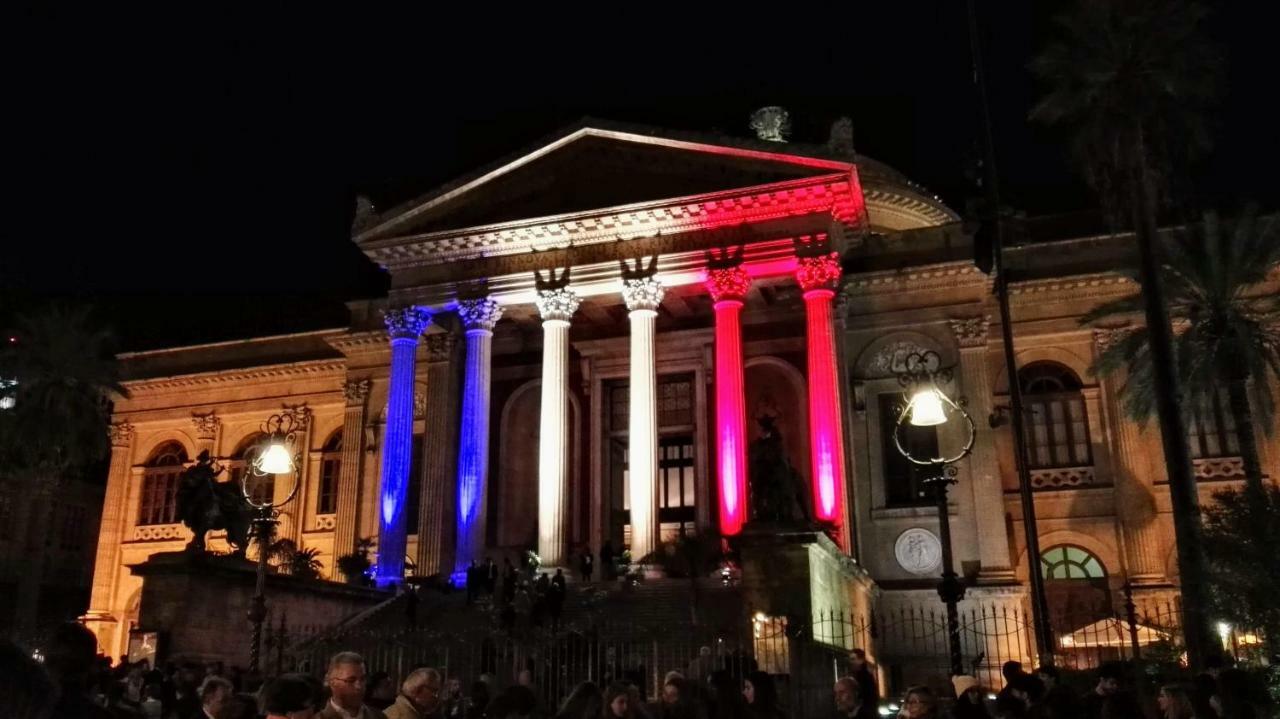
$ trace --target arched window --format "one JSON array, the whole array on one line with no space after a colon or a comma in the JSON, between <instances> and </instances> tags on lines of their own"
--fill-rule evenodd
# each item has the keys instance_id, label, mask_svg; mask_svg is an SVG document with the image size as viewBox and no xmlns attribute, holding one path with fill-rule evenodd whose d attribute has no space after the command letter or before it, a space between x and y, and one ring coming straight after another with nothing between
<instances>
[{"instance_id":1,"label":"arched window","mask_svg":"<svg viewBox=\"0 0 1280 719\"><path fill-rule=\"evenodd\" d=\"M244 487L241 483L245 473L247 465L255 459L265 446L266 436L260 432L243 440L228 463L228 469L231 481L235 482L237 487ZM248 494L254 503L263 504L271 502L274 496L275 475L269 474L260 476L251 476L248 483Z\"/></svg>"},{"instance_id":2,"label":"arched window","mask_svg":"<svg viewBox=\"0 0 1280 719\"><path fill-rule=\"evenodd\" d=\"M1041 565L1044 578L1052 580L1093 580L1106 578L1106 571L1098 558L1080 547L1069 545L1060 545L1045 550L1041 556Z\"/></svg>"},{"instance_id":3,"label":"arched window","mask_svg":"<svg viewBox=\"0 0 1280 719\"><path fill-rule=\"evenodd\" d=\"M335 512L338 488L342 459L342 433L339 429L327 440L322 449L320 481L317 496L316 514L330 514Z\"/></svg>"},{"instance_id":4,"label":"arched window","mask_svg":"<svg viewBox=\"0 0 1280 719\"><path fill-rule=\"evenodd\" d=\"M1087 413L1080 380L1069 368L1053 362L1037 362L1021 369L1018 374L1026 413L1026 436L1029 466L1033 469L1091 466L1092 462Z\"/></svg>"},{"instance_id":5,"label":"arched window","mask_svg":"<svg viewBox=\"0 0 1280 719\"><path fill-rule=\"evenodd\" d=\"M176 500L180 476L188 459L185 450L182 445L176 442L169 442L160 446L153 453L144 468L138 525L151 525L170 524L176 522Z\"/></svg>"}]
</instances>

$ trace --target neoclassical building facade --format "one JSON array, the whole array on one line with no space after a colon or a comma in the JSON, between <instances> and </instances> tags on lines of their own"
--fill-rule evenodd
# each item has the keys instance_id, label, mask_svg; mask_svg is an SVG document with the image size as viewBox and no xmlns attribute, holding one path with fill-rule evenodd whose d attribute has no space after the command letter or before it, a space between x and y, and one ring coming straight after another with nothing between
<instances>
[{"instance_id":1,"label":"neoclassical building facade","mask_svg":"<svg viewBox=\"0 0 1280 719\"><path fill-rule=\"evenodd\" d=\"M917 472L895 449L891 433L903 390L897 379L907 354L932 349L954 373L948 392L965 398L977 425L976 443L950 496L954 555L973 596L1023 602L1029 571L1044 571L1065 601L1114 590L1125 582L1166 594L1177 583L1168 492L1156 426L1143 427L1120 412L1118 380L1092 375L1090 363L1123 328L1082 328L1078 318L1095 305L1135 291L1122 272L1132 245L1125 237L1067 237L1025 244L1009 252L1017 376L1005 372L991 279L973 265L971 243L955 212L891 168L853 153L849 136L838 127L824 147L693 135L589 121L401 207L359 217L352 241L391 275L385 299L352 303L349 327L123 355L130 397L115 403L113 450L87 621L111 656L122 654L136 616L141 582L128 568L156 552L181 550L190 534L175 518L177 475L206 449L237 478L267 416L291 410L303 425L297 476L269 478L250 487L259 497L295 495L282 511L279 534L319 553L325 576L340 580L334 560L370 540L379 584L399 583L407 573L454 575L474 560L535 549L546 565L568 566L579 552L609 543L639 559L681 533L712 532L732 536L749 521L748 449L769 416L807 490L806 507L873 579L884 606L936 603L938 519ZM1193 454L1205 491L1241 480L1230 414L1220 411L1192 429ZM1015 380L1027 397L1028 456L1042 557L1026 556L1006 397ZM913 445L932 449L964 440L947 427L910 430ZM1280 452L1269 446L1263 464L1271 477L1280 472Z\"/></svg>"}]
</instances>

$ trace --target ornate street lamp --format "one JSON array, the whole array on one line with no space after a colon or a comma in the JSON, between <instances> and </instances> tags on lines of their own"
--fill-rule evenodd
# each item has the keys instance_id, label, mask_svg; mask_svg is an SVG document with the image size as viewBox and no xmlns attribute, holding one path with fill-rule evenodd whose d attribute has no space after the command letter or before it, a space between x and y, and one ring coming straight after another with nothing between
<instances>
[{"instance_id":1,"label":"ornate street lamp","mask_svg":"<svg viewBox=\"0 0 1280 719\"><path fill-rule=\"evenodd\" d=\"M298 444L298 434L305 422L305 417L296 409L290 408L268 418L262 425L262 431L266 438L250 453L240 480L242 494L253 511L253 524L258 546L258 557L255 593L247 616L252 626L249 672L258 673L263 625L267 615L265 595L265 578L270 544L280 512L279 508L293 499L298 489L299 484L296 472L302 461ZM270 475L293 475L293 481L287 496L279 502L275 502L274 497L256 498L251 488L251 480Z\"/></svg>"},{"instance_id":2,"label":"ornate street lamp","mask_svg":"<svg viewBox=\"0 0 1280 719\"><path fill-rule=\"evenodd\" d=\"M942 577L937 590L946 607L951 672L953 676L964 674L957 604L964 597L965 587L954 571L947 495L949 486L956 482L957 469L954 464L971 454L976 438L976 428L972 419L963 406L965 400L953 401L939 386L939 382L950 382L952 371L940 367L940 356L932 350L908 355L905 360L905 371L898 376L899 381L911 398L901 409L894 430L894 442L899 452L911 463L922 468L926 475L923 482L933 493L937 508L942 552ZM926 456L914 455L903 442L902 433L904 425L929 427L942 425L959 418L968 436L960 449L952 455Z\"/></svg>"}]
</instances>

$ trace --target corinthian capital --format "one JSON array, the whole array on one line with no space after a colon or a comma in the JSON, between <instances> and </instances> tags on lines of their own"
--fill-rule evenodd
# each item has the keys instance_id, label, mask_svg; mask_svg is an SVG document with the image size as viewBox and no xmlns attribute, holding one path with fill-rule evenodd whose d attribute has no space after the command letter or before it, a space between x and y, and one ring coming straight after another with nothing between
<instances>
[{"instance_id":1,"label":"corinthian capital","mask_svg":"<svg viewBox=\"0 0 1280 719\"><path fill-rule=\"evenodd\" d=\"M345 399L347 405L357 405L363 403L370 393L371 387L371 381L368 377L361 379L353 379L345 381L343 385L343 390Z\"/></svg>"},{"instance_id":2,"label":"corinthian capital","mask_svg":"<svg viewBox=\"0 0 1280 719\"><path fill-rule=\"evenodd\" d=\"M743 300L750 289L751 279L745 270L740 266L713 268L708 269L705 285L714 302L719 302L723 300Z\"/></svg>"},{"instance_id":3,"label":"corinthian capital","mask_svg":"<svg viewBox=\"0 0 1280 719\"><path fill-rule=\"evenodd\" d=\"M644 310L656 310L661 302L665 291L660 281L654 277L624 279L622 294L626 305L629 311Z\"/></svg>"},{"instance_id":4,"label":"corinthian capital","mask_svg":"<svg viewBox=\"0 0 1280 719\"><path fill-rule=\"evenodd\" d=\"M427 334L424 339L428 352L429 362L442 362L450 360L452 357L453 350L457 342L457 337L452 333Z\"/></svg>"},{"instance_id":5,"label":"corinthian capital","mask_svg":"<svg viewBox=\"0 0 1280 719\"><path fill-rule=\"evenodd\" d=\"M539 290L536 304L544 321L555 320L569 321L580 305L580 300L574 291L567 287Z\"/></svg>"},{"instance_id":6,"label":"corinthian capital","mask_svg":"<svg viewBox=\"0 0 1280 719\"><path fill-rule=\"evenodd\" d=\"M1129 328L1122 327L1120 328L1094 328L1093 335L1094 342L1099 352L1105 352L1129 335L1133 331Z\"/></svg>"},{"instance_id":7,"label":"corinthian capital","mask_svg":"<svg viewBox=\"0 0 1280 719\"><path fill-rule=\"evenodd\" d=\"M948 321L960 347L986 347L990 320L990 316L979 316L967 318L953 319Z\"/></svg>"},{"instance_id":8,"label":"corinthian capital","mask_svg":"<svg viewBox=\"0 0 1280 719\"><path fill-rule=\"evenodd\" d=\"M480 299L462 300L458 302L458 313L466 330L481 329L491 331L503 313L503 307L493 299L484 298Z\"/></svg>"},{"instance_id":9,"label":"corinthian capital","mask_svg":"<svg viewBox=\"0 0 1280 719\"><path fill-rule=\"evenodd\" d=\"M220 420L212 410L206 413L192 413L192 423L198 438L204 440L212 440L216 437L220 424Z\"/></svg>"},{"instance_id":10,"label":"corinthian capital","mask_svg":"<svg viewBox=\"0 0 1280 719\"><path fill-rule=\"evenodd\" d=\"M422 333L430 322L430 315L425 309L415 306L384 310L384 322L392 339L417 339Z\"/></svg>"},{"instance_id":11,"label":"corinthian capital","mask_svg":"<svg viewBox=\"0 0 1280 719\"><path fill-rule=\"evenodd\" d=\"M132 441L135 434L135 429L133 425L126 420L110 424L108 431L111 443L113 447L124 447L129 445Z\"/></svg>"},{"instance_id":12,"label":"corinthian capital","mask_svg":"<svg viewBox=\"0 0 1280 719\"><path fill-rule=\"evenodd\" d=\"M797 257L797 265L795 276L799 285L806 292L817 289L835 290L842 276L842 271L838 253L832 252L827 254L816 256L805 256Z\"/></svg>"}]
</instances>

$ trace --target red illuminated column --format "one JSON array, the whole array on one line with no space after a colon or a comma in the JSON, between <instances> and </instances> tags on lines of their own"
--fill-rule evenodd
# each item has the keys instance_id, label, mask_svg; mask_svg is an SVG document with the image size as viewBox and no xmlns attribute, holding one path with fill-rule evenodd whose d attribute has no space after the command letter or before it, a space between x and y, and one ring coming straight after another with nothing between
<instances>
[{"instance_id":1,"label":"red illuminated column","mask_svg":"<svg viewBox=\"0 0 1280 719\"><path fill-rule=\"evenodd\" d=\"M841 425L840 396L832 306L841 273L838 254L833 252L825 255L798 258L796 274L806 304L809 417L810 434L812 491L815 518L840 526L842 519L842 504L844 453ZM840 535L842 547L848 548L847 539L842 528Z\"/></svg>"},{"instance_id":2,"label":"red illuminated column","mask_svg":"<svg viewBox=\"0 0 1280 719\"><path fill-rule=\"evenodd\" d=\"M747 518L747 463L741 317L744 297L750 286L750 278L742 267L709 269L706 286L714 302L715 318L716 459L719 494L719 515L721 532L725 537L738 534Z\"/></svg>"}]
</instances>

